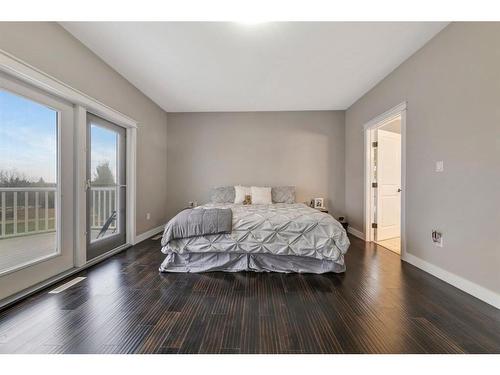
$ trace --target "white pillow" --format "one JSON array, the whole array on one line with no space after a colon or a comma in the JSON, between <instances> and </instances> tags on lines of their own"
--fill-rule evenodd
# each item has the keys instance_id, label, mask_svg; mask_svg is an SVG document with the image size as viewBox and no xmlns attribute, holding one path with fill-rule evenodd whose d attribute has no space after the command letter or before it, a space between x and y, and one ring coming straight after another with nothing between
<instances>
[{"instance_id":1,"label":"white pillow","mask_svg":"<svg viewBox=\"0 0 500 375\"><path fill-rule=\"evenodd\" d=\"M272 204L271 187L258 187L252 186L251 189L252 204Z\"/></svg>"},{"instance_id":2,"label":"white pillow","mask_svg":"<svg viewBox=\"0 0 500 375\"><path fill-rule=\"evenodd\" d=\"M251 195L251 189L252 188L239 185L235 186L234 185L235 193L235 198L234 203L237 204L241 204L244 202L246 194L247 195Z\"/></svg>"}]
</instances>

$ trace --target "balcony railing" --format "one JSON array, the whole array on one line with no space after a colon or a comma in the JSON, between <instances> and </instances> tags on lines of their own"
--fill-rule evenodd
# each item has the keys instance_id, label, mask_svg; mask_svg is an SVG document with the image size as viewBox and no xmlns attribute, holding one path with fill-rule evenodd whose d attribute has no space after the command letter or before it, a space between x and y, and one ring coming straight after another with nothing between
<instances>
[{"instance_id":1,"label":"balcony railing","mask_svg":"<svg viewBox=\"0 0 500 375\"><path fill-rule=\"evenodd\" d=\"M55 199L56 191L56 187L0 187L0 238L14 237L31 234L56 231L56 226Z\"/></svg>"},{"instance_id":2,"label":"balcony railing","mask_svg":"<svg viewBox=\"0 0 500 375\"><path fill-rule=\"evenodd\" d=\"M56 220L56 187L0 187L0 239L9 238L40 233L55 232L57 227ZM92 187L91 190L90 214L91 230L100 230L104 224L116 209L117 205L117 200L116 187ZM116 220L108 227L111 232L116 232Z\"/></svg>"},{"instance_id":3,"label":"balcony railing","mask_svg":"<svg viewBox=\"0 0 500 375\"><path fill-rule=\"evenodd\" d=\"M91 222L91 229L94 230L101 229L108 219L111 217L117 206L117 188L113 186L111 187L91 187L91 216L90 220ZM111 232L116 231L116 220L111 223L109 227Z\"/></svg>"}]
</instances>

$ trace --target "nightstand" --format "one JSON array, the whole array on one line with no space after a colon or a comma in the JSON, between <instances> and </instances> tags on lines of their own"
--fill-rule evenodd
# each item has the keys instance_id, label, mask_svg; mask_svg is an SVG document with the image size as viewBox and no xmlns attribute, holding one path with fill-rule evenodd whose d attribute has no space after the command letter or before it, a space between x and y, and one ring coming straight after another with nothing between
<instances>
[{"instance_id":1,"label":"nightstand","mask_svg":"<svg viewBox=\"0 0 500 375\"><path fill-rule=\"evenodd\" d=\"M321 212L329 214L327 213L329 213L328 209L324 208L318 208L312 207L315 209ZM348 222L340 222L339 220L340 223L347 232L348 228L348 224L349 226Z\"/></svg>"}]
</instances>

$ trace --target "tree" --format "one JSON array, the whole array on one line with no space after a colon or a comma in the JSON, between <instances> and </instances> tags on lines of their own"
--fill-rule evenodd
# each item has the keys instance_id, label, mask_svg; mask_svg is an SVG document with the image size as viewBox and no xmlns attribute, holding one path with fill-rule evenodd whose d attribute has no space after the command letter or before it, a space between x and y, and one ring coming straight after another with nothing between
<instances>
[{"instance_id":1,"label":"tree","mask_svg":"<svg viewBox=\"0 0 500 375\"><path fill-rule=\"evenodd\" d=\"M32 186L33 182L33 178L32 180L16 170L0 170L0 187L25 187Z\"/></svg>"},{"instance_id":2,"label":"tree","mask_svg":"<svg viewBox=\"0 0 500 375\"><path fill-rule=\"evenodd\" d=\"M56 183L46 183L42 176L37 179L32 177L28 177L23 173L20 172L15 169L10 170L0 170L0 187L19 188L17 192L18 196L18 207L24 204L24 200L27 195L28 199L28 205L31 206L35 205L35 192L28 193L22 188L31 187L55 187ZM6 207L13 207L14 197L14 192L12 191L6 193ZM49 208L54 208L55 192L51 191L48 196L48 200ZM40 204L44 204L45 194L40 194Z\"/></svg>"},{"instance_id":3,"label":"tree","mask_svg":"<svg viewBox=\"0 0 500 375\"><path fill-rule=\"evenodd\" d=\"M46 183L42 176L37 179L35 178L26 176L25 174L20 172L15 169L10 170L0 170L0 187L52 187L56 185L53 183Z\"/></svg>"},{"instance_id":4,"label":"tree","mask_svg":"<svg viewBox=\"0 0 500 375\"><path fill-rule=\"evenodd\" d=\"M115 179L113 173L110 168L109 163L109 161L104 161L106 162L102 162L97 165L96 170L93 177L93 181L92 181L94 185L106 185L115 184Z\"/></svg>"}]
</instances>

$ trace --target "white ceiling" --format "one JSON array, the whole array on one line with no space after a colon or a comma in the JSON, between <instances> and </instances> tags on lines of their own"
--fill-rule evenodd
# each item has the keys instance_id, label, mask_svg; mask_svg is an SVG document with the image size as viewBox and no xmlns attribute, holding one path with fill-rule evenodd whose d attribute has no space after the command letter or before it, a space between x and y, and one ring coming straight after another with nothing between
<instances>
[{"instance_id":1,"label":"white ceiling","mask_svg":"<svg viewBox=\"0 0 500 375\"><path fill-rule=\"evenodd\" d=\"M389 23L347 22L327 22L242 24L227 22L65 22L61 25L167 112L238 111L318 110L346 109L446 26L446 23L412 22Z\"/></svg>"}]
</instances>

